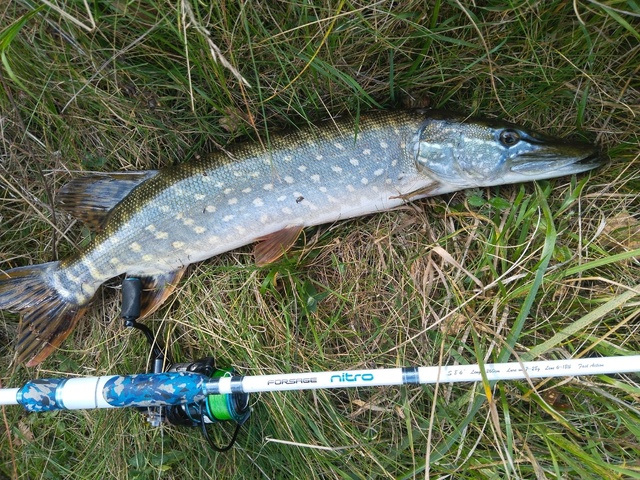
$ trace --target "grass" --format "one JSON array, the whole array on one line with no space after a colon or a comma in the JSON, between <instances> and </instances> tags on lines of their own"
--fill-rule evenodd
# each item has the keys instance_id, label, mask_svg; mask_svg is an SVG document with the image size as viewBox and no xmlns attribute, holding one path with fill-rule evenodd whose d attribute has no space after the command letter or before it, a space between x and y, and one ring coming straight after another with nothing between
<instances>
[{"instance_id":1,"label":"grass","mask_svg":"<svg viewBox=\"0 0 640 480\"><path fill-rule=\"evenodd\" d=\"M361 2L174 2L59 2L36 9L26 0L1 5L0 54L3 87L0 96L0 269L64 258L86 242L90 232L51 207L52 193L76 172L160 168L245 137L268 142L269 133L335 115L402 106L430 106L507 119L548 133L599 142L612 161L592 174L530 184L478 190L433 198L387 213L309 230L288 258L264 269L253 266L248 247L194 266L173 297L148 324L160 329L178 361L214 354L220 364L251 374L354 368L489 362L514 358L549 359L638 353L640 176L639 142L640 8L636 2L483 2L477 7L454 1ZM640 478L640 388L637 375L615 375L520 382L496 383L488 402L484 386L470 384L267 394L252 396L253 414L234 449L225 455L211 452L196 431L170 427L152 428L134 411L57 412L28 416L17 407L4 407L0 439L0 478L349 478ZM34 371L11 365L18 317L0 312L0 379L4 387L19 386L32 377L132 373L144 370L148 353L143 337L120 327L116 281L103 289L87 319L54 355ZM211 60L210 40L229 64Z\"/></svg>"}]
</instances>

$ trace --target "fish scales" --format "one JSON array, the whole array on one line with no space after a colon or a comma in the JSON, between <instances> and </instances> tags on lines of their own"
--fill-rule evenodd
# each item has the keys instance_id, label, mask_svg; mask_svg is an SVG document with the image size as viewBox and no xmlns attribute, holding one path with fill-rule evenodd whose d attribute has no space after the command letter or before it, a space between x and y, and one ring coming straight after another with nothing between
<instances>
[{"instance_id":1,"label":"fish scales","mask_svg":"<svg viewBox=\"0 0 640 480\"><path fill-rule=\"evenodd\" d=\"M187 265L256 241L267 244L261 263L272 261L288 248L302 228L390 209L414 199L467 188L554 177L589 170L600 163L593 146L550 140L506 123L464 120L434 112L398 111L363 115L357 123L347 118L272 137L268 149L256 142L239 143L226 150L156 172L147 172L138 179L132 176L73 182L61 191L63 207L82 213L83 206L77 204L78 198L87 199L106 210L100 229L89 245L77 255L58 262L9 270L0 281L0 307L24 313L18 344L18 359L39 363L70 333L98 288L106 280L124 273L145 279L144 315L154 312L174 288ZM93 199L92 192L108 192L113 185L114 199ZM39 301L26 300L26 295L36 293Z\"/></svg>"},{"instance_id":2,"label":"fish scales","mask_svg":"<svg viewBox=\"0 0 640 480\"><path fill-rule=\"evenodd\" d=\"M218 152L208 157L164 170L138 187L115 208L104 231L100 232L82 255L62 262L64 268L53 271L57 283L66 283L71 287L80 279L83 286L81 297L67 290L79 302L88 300L105 280L121 274L150 276L179 269L190 264L255 241L287 227L316 225L392 208L404 202L398 195L420 188L415 179L405 174L413 163L407 145L424 119L424 115L408 114L399 123L397 116L380 115L362 120L357 135L342 122L328 129L314 128L275 138L271 149L265 152L258 144L241 144L226 153Z\"/></svg>"},{"instance_id":3,"label":"fish scales","mask_svg":"<svg viewBox=\"0 0 640 480\"><path fill-rule=\"evenodd\" d=\"M404 176L413 163L406 146L424 119L421 115L407 115L400 125L390 116L381 116L363 119L356 138L352 128L311 129L274 139L271 149L265 152L258 144L242 144L226 153L220 152L202 160L198 160L165 170L139 187L114 210L107 229L98 235L88 250L72 264L80 266L90 259L100 273L98 280L114 276L111 262L115 253L121 264L117 273L151 275L178 268L249 243L289 226L310 226L391 208L401 203L402 199L392 197L419 187L413 178ZM141 258L153 252L155 262L145 262ZM229 162L229 156L242 160ZM391 131L394 141L388 137Z\"/></svg>"}]
</instances>

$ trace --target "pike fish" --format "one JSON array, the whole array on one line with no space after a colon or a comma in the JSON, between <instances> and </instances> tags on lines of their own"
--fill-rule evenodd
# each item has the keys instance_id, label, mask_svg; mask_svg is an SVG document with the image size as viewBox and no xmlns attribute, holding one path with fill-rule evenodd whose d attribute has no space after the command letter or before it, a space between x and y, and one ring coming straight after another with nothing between
<instances>
[{"instance_id":1,"label":"pike fish","mask_svg":"<svg viewBox=\"0 0 640 480\"><path fill-rule=\"evenodd\" d=\"M420 110L381 112L361 116L357 121L345 118L271 137L268 149L255 142L238 143L223 151L157 171L94 174L71 180L57 195L58 205L90 226L96 233L89 245L74 256L58 261L0 271L0 308L22 314L16 347L17 361L36 366L56 349L76 326L102 283L123 273L143 280L142 317L152 314L173 291L188 265L256 241L255 258L259 266L274 261L290 248L304 227L327 223L391 209L412 200L469 188L531 181L580 173L601 165L601 157L592 145L551 139L505 122L490 120L470 120L437 112Z\"/></svg>"}]
</instances>

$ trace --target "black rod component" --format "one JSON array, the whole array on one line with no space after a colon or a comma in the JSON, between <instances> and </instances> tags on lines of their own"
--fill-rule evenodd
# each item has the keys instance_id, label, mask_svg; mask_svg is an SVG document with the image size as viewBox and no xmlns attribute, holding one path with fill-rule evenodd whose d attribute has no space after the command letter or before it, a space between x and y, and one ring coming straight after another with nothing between
<instances>
[{"instance_id":1,"label":"black rod component","mask_svg":"<svg viewBox=\"0 0 640 480\"><path fill-rule=\"evenodd\" d=\"M141 312L142 283L137 277L126 277L122 283L122 297L121 316L124 321L125 327L136 328L144 334L150 345L153 354L151 371L154 373L161 373L165 370L163 368L166 363L171 364L171 360L165 353L165 348L158 340L150 329L145 325L137 322Z\"/></svg>"},{"instance_id":2,"label":"black rod component","mask_svg":"<svg viewBox=\"0 0 640 480\"><path fill-rule=\"evenodd\" d=\"M128 277L122 281L122 297L121 316L125 322L125 326L134 326L129 324L129 322L134 322L139 318L141 310L141 295L142 289L141 282L138 278Z\"/></svg>"}]
</instances>

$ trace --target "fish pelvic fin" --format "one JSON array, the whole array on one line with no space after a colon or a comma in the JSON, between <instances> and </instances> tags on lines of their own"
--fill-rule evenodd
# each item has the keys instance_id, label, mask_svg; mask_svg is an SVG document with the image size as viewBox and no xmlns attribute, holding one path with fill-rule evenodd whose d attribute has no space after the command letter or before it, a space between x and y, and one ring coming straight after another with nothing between
<instances>
[{"instance_id":1,"label":"fish pelvic fin","mask_svg":"<svg viewBox=\"0 0 640 480\"><path fill-rule=\"evenodd\" d=\"M284 255L295 243L303 229L303 225L294 225L285 228L273 233L260 238L254 248L254 253L255 263L259 266L264 266L274 262Z\"/></svg>"},{"instance_id":2,"label":"fish pelvic fin","mask_svg":"<svg viewBox=\"0 0 640 480\"><path fill-rule=\"evenodd\" d=\"M68 337L84 314L88 303L78 304L68 301L49 283L49 272L58 268L58 261L39 265L17 268L0 273L0 308L22 314L16 346L18 363L26 363L29 367L38 365L45 359Z\"/></svg>"},{"instance_id":3,"label":"fish pelvic fin","mask_svg":"<svg viewBox=\"0 0 640 480\"><path fill-rule=\"evenodd\" d=\"M175 271L153 276L145 276L139 277L142 286L141 299L141 309L140 318L144 318L149 316L155 312L175 290L186 270L186 267Z\"/></svg>"}]
</instances>

